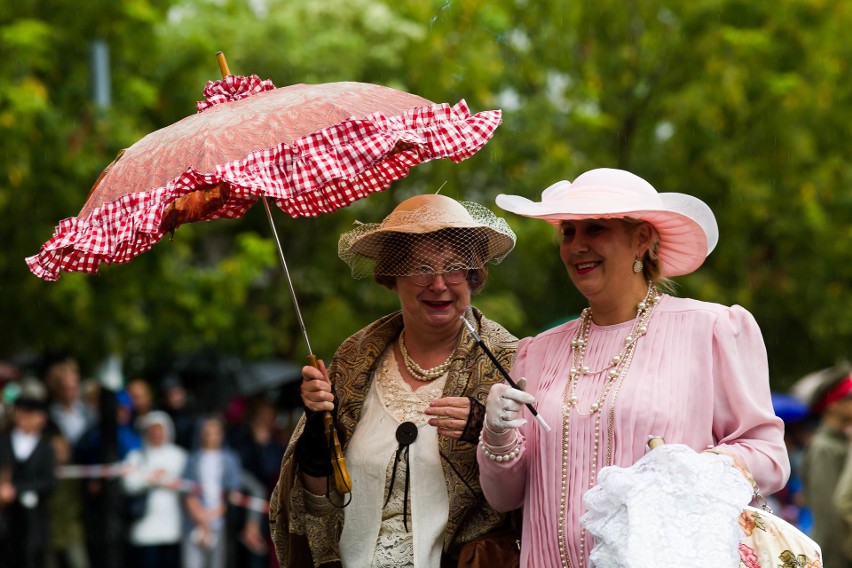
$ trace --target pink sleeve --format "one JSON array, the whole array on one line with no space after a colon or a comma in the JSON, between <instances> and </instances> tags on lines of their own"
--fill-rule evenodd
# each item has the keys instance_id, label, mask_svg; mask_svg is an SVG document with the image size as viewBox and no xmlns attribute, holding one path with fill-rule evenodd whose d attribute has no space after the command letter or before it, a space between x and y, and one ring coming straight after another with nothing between
<instances>
[{"instance_id":1,"label":"pink sleeve","mask_svg":"<svg viewBox=\"0 0 852 568\"><path fill-rule=\"evenodd\" d=\"M764 497L783 488L789 476L790 466L784 439L784 426L782 420L774 415L771 399L767 357L761 332L752 315L741 307L736 305L722 313L715 324L713 344L713 374L716 384L714 407L713 433L718 449L735 454L749 468Z\"/></svg>"},{"instance_id":2,"label":"pink sleeve","mask_svg":"<svg viewBox=\"0 0 852 568\"><path fill-rule=\"evenodd\" d=\"M521 447L518 457L508 462L497 462L486 457L481 450L477 447L477 458L480 470L480 483L483 493L491 507L500 512L507 512L521 507L524 501L526 481L527 466L524 430L530 426L529 422L520 429ZM523 376L527 354L527 348L529 337L520 341L510 374L515 381Z\"/></svg>"}]
</instances>

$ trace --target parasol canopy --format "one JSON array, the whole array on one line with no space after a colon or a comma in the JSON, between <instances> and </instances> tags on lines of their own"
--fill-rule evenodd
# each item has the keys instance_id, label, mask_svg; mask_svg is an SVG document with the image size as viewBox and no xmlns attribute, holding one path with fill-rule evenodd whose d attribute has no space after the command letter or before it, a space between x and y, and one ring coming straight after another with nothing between
<instances>
[{"instance_id":1,"label":"parasol canopy","mask_svg":"<svg viewBox=\"0 0 852 568\"><path fill-rule=\"evenodd\" d=\"M270 80L228 74L221 80L209 82L204 91L205 100L197 103L198 113L151 133L121 153L99 176L79 214L59 222L52 237L26 262L36 277L57 281L62 271L96 272L102 263L124 263L150 249L167 233L188 222L240 217L260 198L267 198L292 217L311 216L331 212L387 187L419 164L444 157L459 162L473 155L490 139L501 120L501 110L491 110L472 115L465 102L436 104L417 95L379 85L351 82L293 85L276 89Z\"/></svg>"}]
</instances>

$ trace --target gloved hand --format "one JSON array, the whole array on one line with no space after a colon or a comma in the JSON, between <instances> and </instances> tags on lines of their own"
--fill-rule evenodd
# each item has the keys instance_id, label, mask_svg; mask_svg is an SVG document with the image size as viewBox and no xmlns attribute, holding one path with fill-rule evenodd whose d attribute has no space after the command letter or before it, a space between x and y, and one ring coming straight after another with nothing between
<instances>
[{"instance_id":1,"label":"gloved hand","mask_svg":"<svg viewBox=\"0 0 852 568\"><path fill-rule=\"evenodd\" d=\"M519 417L520 412L525 404L535 404L536 400L534 396L524 391L527 382L526 378L522 378L517 381L519 389L515 389L504 383L497 383L491 387L486 403L486 412L483 431L483 438L487 445L498 447L509 444L517 435L516 430L527 423L526 419Z\"/></svg>"}]
</instances>

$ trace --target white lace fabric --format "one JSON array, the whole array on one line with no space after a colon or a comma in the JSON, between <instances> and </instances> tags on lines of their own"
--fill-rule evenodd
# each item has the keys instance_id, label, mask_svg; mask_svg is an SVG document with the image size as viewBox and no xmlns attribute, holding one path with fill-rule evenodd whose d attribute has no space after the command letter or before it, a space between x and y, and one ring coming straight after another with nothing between
<instances>
[{"instance_id":1,"label":"white lace fabric","mask_svg":"<svg viewBox=\"0 0 852 568\"><path fill-rule=\"evenodd\" d=\"M583 501L587 511L580 520L595 541L590 557L590 566L597 568L646 568L652 566L738 566L740 558L738 548L742 535L738 522L739 515L752 498L752 487L740 472L734 468L730 457L711 453L698 453L684 445L671 444L657 447L629 468L610 466L601 469L597 485L585 493Z\"/></svg>"},{"instance_id":2,"label":"white lace fabric","mask_svg":"<svg viewBox=\"0 0 852 568\"><path fill-rule=\"evenodd\" d=\"M372 557L372 561L360 565L375 568L411 568L431 565L432 560L439 561L443 533L448 511L446 489L438 453L437 435L428 424L429 417L423 413L432 400L441 397L447 374L414 390L402 378L392 347L388 348L382 356L376 369L371 389L358 428L348 451L353 450L353 444L376 454L369 464L389 452L384 477L374 488L367 490L365 482L361 486L370 493L351 505L358 507L358 524L364 529L372 515L368 510L375 510L381 519L377 519L375 548L368 553L364 549L357 558ZM383 507L392 478L397 446L394 436L398 424L408 421L418 426L418 437L409 448L409 463L413 471L409 471L404 458L397 464L396 477L388 504ZM405 480L409 475L408 531L404 526ZM372 465L366 465L363 474L357 461L352 460L351 472L359 477L368 471L375 471ZM415 555L415 529L418 533L420 553ZM351 526L344 529L360 533L362 540L366 534ZM435 491L444 491L443 498ZM343 562L348 568L353 562ZM356 511L347 511L347 516Z\"/></svg>"},{"instance_id":3,"label":"white lace fabric","mask_svg":"<svg viewBox=\"0 0 852 568\"><path fill-rule=\"evenodd\" d=\"M431 382L425 383L415 390L405 382L399 371L393 348L388 348L382 357L378 367L375 382L381 402L393 417L400 422L410 421L419 427L425 425L430 417L423 412L435 398L441 398L446 381L447 373Z\"/></svg>"}]
</instances>

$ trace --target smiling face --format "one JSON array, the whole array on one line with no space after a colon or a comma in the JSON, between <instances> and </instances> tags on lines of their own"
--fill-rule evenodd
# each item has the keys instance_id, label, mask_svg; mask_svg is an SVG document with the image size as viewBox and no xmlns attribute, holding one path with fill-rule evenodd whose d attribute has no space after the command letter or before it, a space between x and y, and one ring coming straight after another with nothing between
<instances>
[{"instance_id":1,"label":"smiling face","mask_svg":"<svg viewBox=\"0 0 852 568\"><path fill-rule=\"evenodd\" d=\"M632 225L618 219L586 219L582 220L563 221L560 226L562 237L560 255L575 286L591 303L615 303L626 297L631 303L636 290L644 290L645 284L642 273L635 273L632 268L635 260L643 257L650 238L650 228L644 224Z\"/></svg>"},{"instance_id":2,"label":"smiling face","mask_svg":"<svg viewBox=\"0 0 852 568\"><path fill-rule=\"evenodd\" d=\"M399 296L406 329L410 328L427 333L456 333L462 324L459 318L470 304L471 291L469 280L463 279L457 283L449 283L443 274L436 274L434 280L426 286L418 285L413 276L400 276L395 279L395 290ZM427 238L413 245L411 251L411 260L414 266L423 267L419 272L444 272L459 266L467 266L463 256L445 242Z\"/></svg>"}]
</instances>

